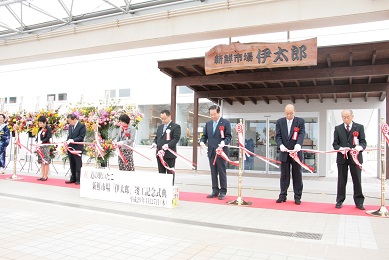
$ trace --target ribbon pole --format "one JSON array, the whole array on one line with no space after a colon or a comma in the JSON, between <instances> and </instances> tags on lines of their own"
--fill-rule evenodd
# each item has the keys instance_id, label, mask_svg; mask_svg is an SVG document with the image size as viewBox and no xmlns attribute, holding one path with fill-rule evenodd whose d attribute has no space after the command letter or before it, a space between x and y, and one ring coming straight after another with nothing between
<instances>
[{"instance_id":1,"label":"ribbon pole","mask_svg":"<svg viewBox=\"0 0 389 260\"><path fill-rule=\"evenodd\" d=\"M252 202L247 202L243 200L242 195L242 184L243 166L243 162L244 150L240 148L244 147L244 140L243 133L244 127L242 123L242 119L240 119L240 123L236 125L236 129L238 134L239 152L239 165L238 186L238 196L235 200L227 202L228 203L226 204L242 206L241 205L247 206L248 205L252 205Z\"/></svg>"},{"instance_id":2,"label":"ribbon pole","mask_svg":"<svg viewBox=\"0 0 389 260\"><path fill-rule=\"evenodd\" d=\"M373 211L375 210L366 211L366 213L372 216L383 217L389 218L389 212L385 205L385 189L386 181L385 183L386 173L386 150L385 139L387 143L388 141L388 135L389 129L388 124L384 123L384 119L382 117L381 120L381 129L382 133L381 140L381 205L380 209Z\"/></svg>"},{"instance_id":3,"label":"ribbon pole","mask_svg":"<svg viewBox=\"0 0 389 260\"><path fill-rule=\"evenodd\" d=\"M15 137L14 154L14 162L13 175L10 177L6 179L11 180L21 180L24 179L16 175L17 156L17 150L18 146L17 143L19 140L19 134L18 129L15 129Z\"/></svg>"}]
</instances>

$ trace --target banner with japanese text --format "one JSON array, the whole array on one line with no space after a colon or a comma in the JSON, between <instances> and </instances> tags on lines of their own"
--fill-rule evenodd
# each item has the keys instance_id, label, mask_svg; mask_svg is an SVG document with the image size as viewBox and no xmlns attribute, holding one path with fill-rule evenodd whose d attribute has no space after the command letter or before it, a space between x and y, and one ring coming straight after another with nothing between
<instances>
[{"instance_id":1,"label":"banner with japanese text","mask_svg":"<svg viewBox=\"0 0 389 260\"><path fill-rule=\"evenodd\" d=\"M292 42L266 43L240 43L238 42L227 45L223 44L215 46L205 54L205 70L206 74L212 74L225 71L229 71L264 68L286 67L301 66L313 66L317 65L317 38Z\"/></svg>"}]
</instances>

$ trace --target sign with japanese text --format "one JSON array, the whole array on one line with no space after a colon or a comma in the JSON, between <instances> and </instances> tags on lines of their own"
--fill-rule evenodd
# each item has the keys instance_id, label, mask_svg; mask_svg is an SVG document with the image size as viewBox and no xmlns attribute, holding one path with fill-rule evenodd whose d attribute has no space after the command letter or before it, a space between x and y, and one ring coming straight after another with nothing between
<instances>
[{"instance_id":1,"label":"sign with japanese text","mask_svg":"<svg viewBox=\"0 0 389 260\"><path fill-rule=\"evenodd\" d=\"M317 38L292 42L268 43L253 43L247 44L236 42L228 45L222 44L214 47L205 54L205 70L206 74L212 74L225 71L265 68L302 66L312 66L317 65Z\"/></svg>"},{"instance_id":2,"label":"sign with japanese text","mask_svg":"<svg viewBox=\"0 0 389 260\"><path fill-rule=\"evenodd\" d=\"M177 186L172 186L172 174L162 174L151 172L144 172L122 171L111 169L99 169L87 167L83 167L81 177L80 196L88 198L127 203L153 206L171 208L177 207L179 200L179 192Z\"/></svg>"}]
</instances>

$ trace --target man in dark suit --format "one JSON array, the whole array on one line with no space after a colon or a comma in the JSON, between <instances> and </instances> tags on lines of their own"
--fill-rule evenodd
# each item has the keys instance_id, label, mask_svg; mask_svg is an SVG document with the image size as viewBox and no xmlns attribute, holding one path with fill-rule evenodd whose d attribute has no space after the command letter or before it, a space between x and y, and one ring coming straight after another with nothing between
<instances>
[{"instance_id":1,"label":"man in dark suit","mask_svg":"<svg viewBox=\"0 0 389 260\"><path fill-rule=\"evenodd\" d=\"M84 144L75 144L72 142L83 142L86 134L86 129L85 125L78 121L77 117L73 114L68 114L67 119L69 126L67 141L68 145L76 151L81 151L81 156L84 148ZM82 157L78 155L68 152L69 160L70 164L71 174L70 180L64 183L70 184L71 183L80 184L80 175L82 164Z\"/></svg>"},{"instance_id":2,"label":"man in dark suit","mask_svg":"<svg viewBox=\"0 0 389 260\"><path fill-rule=\"evenodd\" d=\"M169 110L161 110L160 116L162 123L157 129L156 135L152 147L157 149L157 154L162 148L164 151L164 160L169 168L174 168L175 164L176 156L167 149L169 148L175 152L177 151L176 146L180 139L181 133L181 129L180 125L173 123L171 119L171 115ZM159 173L169 174L173 174L173 186L175 177L173 172L164 167L157 155L157 160Z\"/></svg>"},{"instance_id":3,"label":"man in dark suit","mask_svg":"<svg viewBox=\"0 0 389 260\"><path fill-rule=\"evenodd\" d=\"M352 110L343 110L341 114L343 123L335 127L334 134L333 149L342 151L337 153L337 158L338 178L337 189L336 208L341 208L346 196L346 187L348 176L348 167L350 170L353 183L353 189L354 191L353 196L355 204L358 209L365 210L363 205L364 201L364 196L362 192L361 177L361 170L359 167L354 161L350 153L346 148L354 148L359 151L358 159L361 164L363 163L362 151L366 148L367 144L365 139L364 126L353 121L354 116Z\"/></svg>"},{"instance_id":4,"label":"man in dark suit","mask_svg":"<svg viewBox=\"0 0 389 260\"><path fill-rule=\"evenodd\" d=\"M279 158L281 162L280 189L279 197L276 202L279 203L285 202L287 197L287 193L290 183L290 171L292 166L292 173L294 196L295 204L300 206L303 187L301 167L294 159L289 156L289 151L293 150L297 152L298 157L302 162L302 154L301 147L303 143L305 134L305 123L304 119L295 116L295 107L291 104L285 105L285 117L278 119L276 125L276 139L277 145L280 149Z\"/></svg>"},{"instance_id":5,"label":"man in dark suit","mask_svg":"<svg viewBox=\"0 0 389 260\"><path fill-rule=\"evenodd\" d=\"M225 154L228 155L228 149L227 145L231 142L231 126L229 121L221 117L220 112L220 107L215 105L214 105L209 108L209 113L212 120L206 123L200 142L201 147L205 147L205 144L208 140L208 155L210 168L211 172L212 188L212 193L206 197L211 198L218 197L219 201L225 199L227 191L226 161L220 156L217 157L215 165L214 166L214 161L216 154L216 150L218 147L222 147ZM219 179L220 181L220 189L219 186Z\"/></svg>"}]
</instances>

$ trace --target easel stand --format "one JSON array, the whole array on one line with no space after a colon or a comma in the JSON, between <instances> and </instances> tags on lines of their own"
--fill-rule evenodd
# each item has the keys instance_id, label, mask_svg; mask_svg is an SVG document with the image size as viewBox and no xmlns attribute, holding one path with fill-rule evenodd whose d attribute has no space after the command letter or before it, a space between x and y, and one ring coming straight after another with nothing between
<instances>
[{"instance_id":1,"label":"easel stand","mask_svg":"<svg viewBox=\"0 0 389 260\"><path fill-rule=\"evenodd\" d=\"M13 175L10 177L6 179L9 180L21 180L24 179L20 177L18 176L17 176L16 172L17 156L17 146L15 143L14 149L14 162ZM18 131L15 130L15 142L20 138L18 138L19 134Z\"/></svg>"},{"instance_id":2,"label":"easel stand","mask_svg":"<svg viewBox=\"0 0 389 260\"><path fill-rule=\"evenodd\" d=\"M238 186L238 197L236 200L227 202L227 204L233 205L244 206L252 205L252 202L247 202L243 200L242 195L242 183L243 165L243 149L239 149L239 167ZM240 119L240 124L242 124L242 119ZM243 130L244 132L244 127Z\"/></svg>"}]
</instances>

